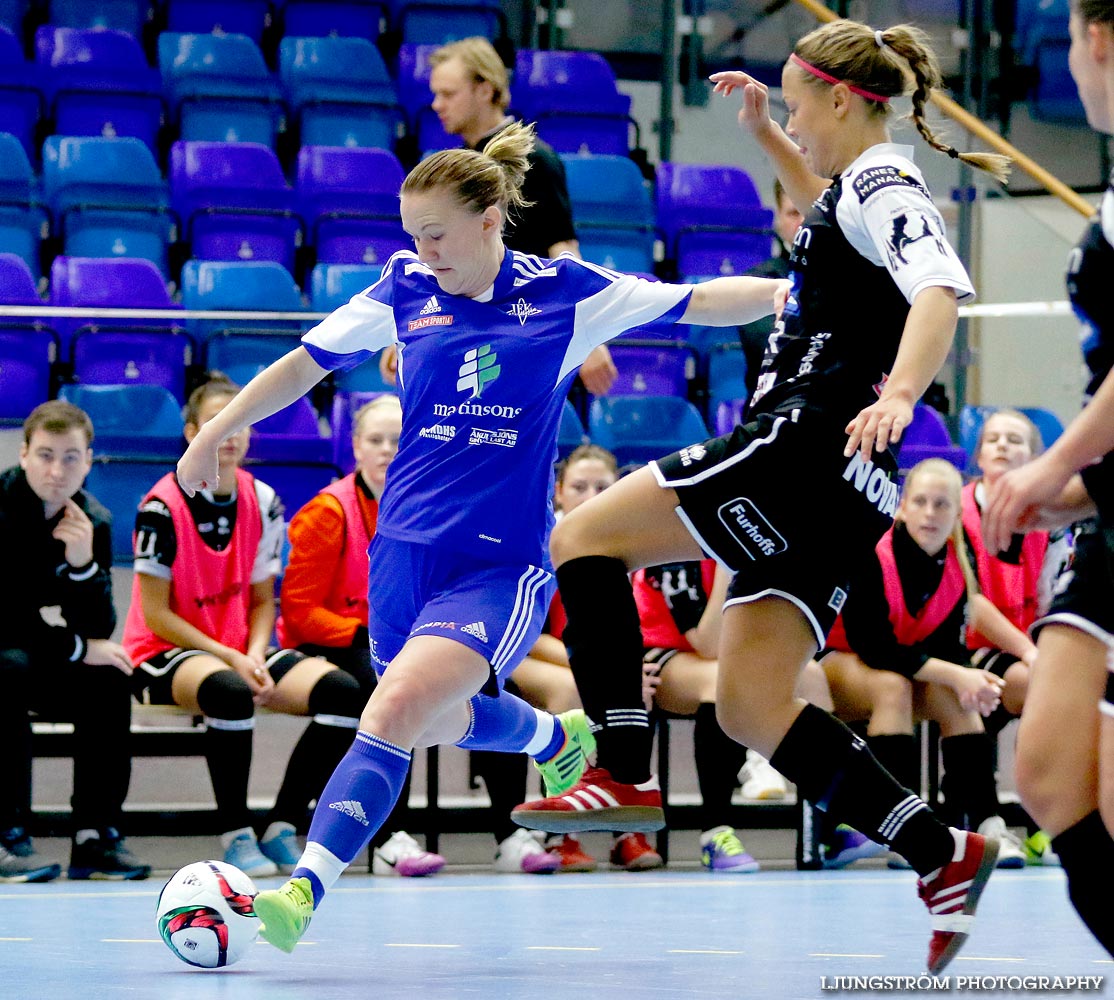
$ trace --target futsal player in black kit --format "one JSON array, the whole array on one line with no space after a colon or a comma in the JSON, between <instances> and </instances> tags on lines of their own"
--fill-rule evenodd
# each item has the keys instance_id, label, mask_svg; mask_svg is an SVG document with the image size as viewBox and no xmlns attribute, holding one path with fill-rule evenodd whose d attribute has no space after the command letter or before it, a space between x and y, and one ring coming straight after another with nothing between
<instances>
[{"instance_id":1,"label":"futsal player in black kit","mask_svg":"<svg viewBox=\"0 0 1114 1000\"><path fill-rule=\"evenodd\" d=\"M798 42L781 76L789 118L784 132L769 116L767 88L740 71L714 74L717 92L742 91L741 124L770 158L793 203L809 207L791 251L791 292L767 349L746 424L724 437L692 445L632 474L570 515L557 528L550 543L569 620L564 636L585 709L598 726L598 763L566 794L523 805L513 814L518 822L550 831L661 825L660 794L649 770L650 732L640 697L641 640L627 573L643 566L713 556L735 573L725 605L717 702L720 723L729 735L762 753L812 804L907 858L920 877L919 891L933 918L927 968L935 974L948 964L970 932L978 898L995 864L997 841L949 828L877 763L864 742L831 715L794 697L796 676L817 651L847 597L848 577L892 522L898 495L891 452L952 345L959 301L974 294L968 275L940 234L943 224L907 147L889 142L887 104L913 84L914 123L929 145L978 167L1004 173L1005 158L959 152L936 140L924 120L925 101L940 75L921 32L904 25L881 31L843 20L819 28Z\"/></svg>"},{"instance_id":2,"label":"futsal player in black kit","mask_svg":"<svg viewBox=\"0 0 1114 1000\"><path fill-rule=\"evenodd\" d=\"M1090 377L1087 393L1090 402L1052 447L1031 462L1002 476L989 491L982 531L990 552L1008 550L1016 531L1057 529L1075 521L1075 559L1053 586L1054 599L1047 615L1033 624L1038 646L1017 738L1016 778L1023 805L1049 834L1067 877L1070 899L1081 918L1105 949L1114 956L1114 920L1110 905L1114 887L1114 695L1114 548L1114 379L1107 377L1114 362L1114 301L1109 290L1114 271L1114 175L1099 208L1069 258L1067 285L1074 310L1083 323L1081 342ZM1114 134L1114 3L1109 0L1072 0L1069 62L1090 125L1106 135Z\"/></svg>"}]
</instances>

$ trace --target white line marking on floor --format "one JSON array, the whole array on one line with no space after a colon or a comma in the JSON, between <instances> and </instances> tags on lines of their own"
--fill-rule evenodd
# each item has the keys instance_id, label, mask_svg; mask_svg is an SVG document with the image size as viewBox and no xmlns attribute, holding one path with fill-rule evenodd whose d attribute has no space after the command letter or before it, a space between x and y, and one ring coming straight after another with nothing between
<instances>
[{"instance_id":1,"label":"white line marking on floor","mask_svg":"<svg viewBox=\"0 0 1114 1000\"><path fill-rule=\"evenodd\" d=\"M600 947L585 947L563 946L527 946L525 950L560 951L585 952L598 952L602 950Z\"/></svg>"},{"instance_id":2,"label":"white line marking on floor","mask_svg":"<svg viewBox=\"0 0 1114 1000\"><path fill-rule=\"evenodd\" d=\"M459 949L462 945L456 944L415 943L384 943L385 947L408 948L454 949Z\"/></svg>"}]
</instances>

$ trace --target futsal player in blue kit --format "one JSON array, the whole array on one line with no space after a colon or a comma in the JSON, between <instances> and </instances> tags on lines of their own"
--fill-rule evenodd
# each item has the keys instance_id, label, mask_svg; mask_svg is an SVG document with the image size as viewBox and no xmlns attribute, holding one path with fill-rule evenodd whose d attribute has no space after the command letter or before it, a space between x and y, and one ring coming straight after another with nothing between
<instances>
[{"instance_id":1,"label":"futsal player in blue kit","mask_svg":"<svg viewBox=\"0 0 1114 1000\"><path fill-rule=\"evenodd\" d=\"M433 155L410 172L401 190L401 218L416 247L392 256L380 280L306 334L301 345L255 378L221 413L203 427L178 465L179 480L187 492L215 484L217 447L225 437L293 402L332 370L362 364L387 345L396 345L404 421L397 455L388 473L370 553L370 580L395 582L369 590L371 659L382 676L362 715L356 739L319 799L303 856L288 883L256 897L265 939L291 952L325 894L387 816L397 797L414 747L442 743L468 748L526 752L540 762L548 791L567 788L580 777L591 740L585 724L566 726L499 688L539 636L555 587L547 550L557 427L568 387L590 351L628 329L656 321L733 326L774 312L788 291L788 282L754 277L723 277L698 286L652 283L563 255L552 261L504 249L501 236L506 214L516 208L534 134L528 126L510 126L481 152L454 149Z\"/></svg>"},{"instance_id":2,"label":"futsal player in blue kit","mask_svg":"<svg viewBox=\"0 0 1114 1000\"><path fill-rule=\"evenodd\" d=\"M713 556L732 571L720 642L717 714L724 732L763 755L835 824L846 824L905 857L920 876L918 891L932 918L927 967L935 975L951 961L970 933L978 898L995 865L998 841L945 826L920 798L885 771L860 738L832 716L794 696L798 675L820 647L849 594L849 576L891 524L898 503L891 449L912 420L913 408L946 358L954 336L959 301L973 294L969 276L944 237L944 225L908 148L889 140L889 100L912 90L913 123L930 146L973 165L1003 173L1003 158L959 151L939 141L925 120L925 102L941 76L924 34L906 24L879 31L852 21L834 21L798 40L782 72L782 95L789 112L785 130L771 119L767 87L740 71L715 74L716 91L741 93L740 124L768 156L793 203L808 209L790 252L791 295L768 344L745 423L728 435L686 447L625 478L561 520L551 546L568 622L563 636L585 710L599 726L597 763L568 793L521 805L511 816L524 825L553 832L661 826L661 794L650 771L650 730L640 698L642 645L628 574L642 566Z\"/></svg>"},{"instance_id":3,"label":"futsal player in blue kit","mask_svg":"<svg viewBox=\"0 0 1114 1000\"><path fill-rule=\"evenodd\" d=\"M1023 805L1051 837L1067 878L1070 902L1099 943L1114 956L1114 920L1110 904L1114 888L1114 670L1114 381L1114 310L1110 287L1114 271L1114 173L1099 206L1069 258L1067 281L1069 296L1081 324L1081 345L1090 377L1085 408L1047 451L1022 467L1004 474L989 490L983 518L983 534L990 552L1009 550L1015 532L1050 530L1075 522L1075 558L1053 584L1054 599L1046 615L1031 625L1038 645L1017 737L1016 778ZM1071 0L1069 65L1090 125L1104 135L1114 134L1114 2L1110 0Z\"/></svg>"}]
</instances>

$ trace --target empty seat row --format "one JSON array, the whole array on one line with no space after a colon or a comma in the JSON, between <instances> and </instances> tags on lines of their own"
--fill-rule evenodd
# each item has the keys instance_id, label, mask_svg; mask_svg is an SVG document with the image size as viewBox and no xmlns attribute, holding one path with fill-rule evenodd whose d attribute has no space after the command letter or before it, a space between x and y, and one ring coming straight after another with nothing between
<instances>
[{"instance_id":1,"label":"empty seat row","mask_svg":"<svg viewBox=\"0 0 1114 1000\"><path fill-rule=\"evenodd\" d=\"M299 152L295 186L289 186L273 151L253 143L177 142L171 150L169 182L164 181L149 150L136 138L49 137L44 144L41 200L31 167L12 137L0 134L0 249L21 254L37 274L40 243L49 210L60 246L67 255L140 257L151 260L169 277L171 244L183 240L180 256L211 260L273 260L295 273L298 248L312 247L314 262L382 265L391 254L410 244L398 215L398 192L404 176L401 164L389 150L306 146ZM565 156L573 213L587 259L621 270L649 273L655 266L657 240L662 240L664 258L677 262L676 272L688 280L743 272L769 256L771 211L763 207L752 179L738 167L664 163L658 168L654 202L633 160L618 156Z\"/></svg>"},{"instance_id":2,"label":"empty seat row","mask_svg":"<svg viewBox=\"0 0 1114 1000\"><path fill-rule=\"evenodd\" d=\"M252 141L275 148L280 134L292 127L302 144L390 148L410 129L420 152L457 146L461 140L445 133L430 107L429 58L437 45L403 45L397 86L377 48L367 38L288 36L280 42L278 75L271 74L255 41L242 34L213 35L164 32L158 39L159 71L149 67L139 42L122 31L43 26L35 36L35 63L25 63L16 36L0 26L0 125L19 137L32 160L37 152L37 137L45 128L56 134L132 136L158 154L167 124L174 136L187 140ZM539 133L559 151L626 154L638 140L629 97L619 93L611 67L596 53L521 50L516 55L514 106L523 117L538 123Z\"/></svg>"},{"instance_id":3,"label":"empty seat row","mask_svg":"<svg viewBox=\"0 0 1114 1000\"><path fill-rule=\"evenodd\" d=\"M146 25L157 17L171 31L207 33L242 33L261 43L267 30L277 28L284 34L353 36L374 39L387 28L397 31L402 40L416 42L442 42L477 34L492 38L505 34L505 18L499 0L50 0L46 3L29 0L0 0L0 23L17 31L33 7L45 8L43 15L50 24L81 28L107 28L127 32L138 38Z\"/></svg>"}]
</instances>

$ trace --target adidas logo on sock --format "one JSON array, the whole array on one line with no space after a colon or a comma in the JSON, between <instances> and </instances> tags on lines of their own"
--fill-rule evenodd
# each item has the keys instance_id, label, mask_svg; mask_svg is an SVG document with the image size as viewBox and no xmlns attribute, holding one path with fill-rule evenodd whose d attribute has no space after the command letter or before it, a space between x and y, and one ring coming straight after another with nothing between
<instances>
[{"instance_id":1,"label":"adidas logo on sock","mask_svg":"<svg viewBox=\"0 0 1114 1000\"><path fill-rule=\"evenodd\" d=\"M442 311L436 296L431 296L425 305L421 310L419 315L429 315L439 313Z\"/></svg>"},{"instance_id":2,"label":"adidas logo on sock","mask_svg":"<svg viewBox=\"0 0 1114 1000\"><path fill-rule=\"evenodd\" d=\"M486 631L485 624L481 621L477 621L461 627L461 631L474 636L484 642L488 642L488 637Z\"/></svg>"},{"instance_id":3,"label":"adidas logo on sock","mask_svg":"<svg viewBox=\"0 0 1114 1000\"><path fill-rule=\"evenodd\" d=\"M369 826L369 822L363 807L359 801L353 800L343 800L329 803L329 808L333 809L346 815L356 820L364 826Z\"/></svg>"}]
</instances>

